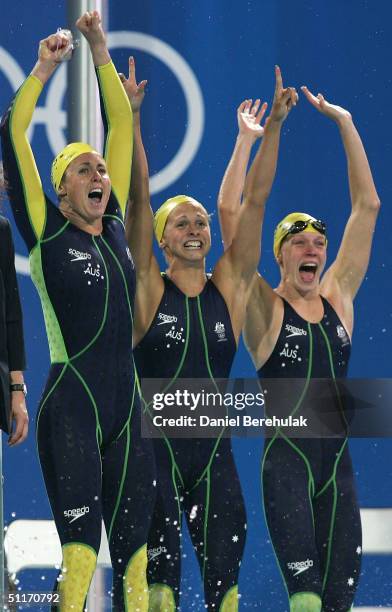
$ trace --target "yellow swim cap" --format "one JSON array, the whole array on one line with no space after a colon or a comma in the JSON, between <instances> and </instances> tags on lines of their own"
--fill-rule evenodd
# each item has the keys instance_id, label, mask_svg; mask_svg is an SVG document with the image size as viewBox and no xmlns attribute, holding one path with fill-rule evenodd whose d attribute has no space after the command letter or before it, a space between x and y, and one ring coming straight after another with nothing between
<instances>
[{"instance_id":1,"label":"yellow swim cap","mask_svg":"<svg viewBox=\"0 0 392 612\"><path fill-rule=\"evenodd\" d=\"M188 202L202 206L198 201L191 197L186 195L177 195L177 196L167 199L160 207L156 212L154 216L154 229L157 240L159 243L161 241L164 231L168 217L173 210L179 205L183 203Z\"/></svg>"},{"instance_id":2,"label":"yellow swim cap","mask_svg":"<svg viewBox=\"0 0 392 612\"><path fill-rule=\"evenodd\" d=\"M80 155L84 153L92 152L97 153L90 145L81 142L69 143L62 151L61 150L52 162L51 173L51 180L57 194L62 178L69 164Z\"/></svg>"},{"instance_id":3,"label":"yellow swim cap","mask_svg":"<svg viewBox=\"0 0 392 612\"><path fill-rule=\"evenodd\" d=\"M319 220L306 213L296 212L289 214L280 221L276 227L274 234L273 250L276 259L279 254L282 242L287 235L292 233L307 232L318 233L325 236L326 232L325 224ZM297 222L302 222L305 224L302 230L300 223L298 229L295 227Z\"/></svg>"}]
</instances>

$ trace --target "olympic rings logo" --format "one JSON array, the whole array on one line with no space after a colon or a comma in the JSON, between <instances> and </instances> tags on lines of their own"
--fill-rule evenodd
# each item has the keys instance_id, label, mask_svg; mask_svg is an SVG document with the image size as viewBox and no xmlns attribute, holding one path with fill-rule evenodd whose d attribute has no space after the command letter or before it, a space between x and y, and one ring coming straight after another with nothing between
<instances>
[{"instance_id":1,"label":"olympic rings logo","mask_svg":"<svg viewBox=\"0 0 392 612\"><path fill-rule=\"evenodd\" d=\"M108 33L108 49L123 48L135 49L150 54L165 64L172 72L178 81L182 89L186 103L187 119L184 137L177 152L164 168L151 177L150 184L150 190L152 194L158 193L176 181L190 165L196 154L200 144L204 128L204 102L200 86L194 73L182 56L172 47L154 36L134 31L118 31ZM35 111L29 133L29 139L32 140L35 127L41 123L45 126L47 137L53 156L66 145L64 130L66 126L66 113L61 107L66 88L66 67L63 63L59 68L48 85L48 91L46 99L46 106L38 106ZM0 46L0 67L11 85L15 92L25 80L26 76L20 66L7 50ZM16 254L16 263L17 271L24 274L29 274L28 259Z\"/></svg>"}]
</instances>

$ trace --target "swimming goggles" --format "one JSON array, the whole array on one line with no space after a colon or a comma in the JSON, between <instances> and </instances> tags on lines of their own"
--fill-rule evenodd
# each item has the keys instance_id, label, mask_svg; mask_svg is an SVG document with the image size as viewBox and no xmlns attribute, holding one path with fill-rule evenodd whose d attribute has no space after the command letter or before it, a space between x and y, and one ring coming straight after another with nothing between
<instances>
[{"instance_id":1,"label":"swimming goggles","mask_svg":"<svg viewBox=\"0 0 392 612\"><path fill-rule=\"evenodd\" d=\"M319 233L325 236L326 234L326 225L323 221L319 220L311 219L305 220L307 221L302 220L298 220L293 223L287 228L285 228L285 233L282 239L289 235L296 234L302 232L310 225Z\"/></svg>"}]
</instances>

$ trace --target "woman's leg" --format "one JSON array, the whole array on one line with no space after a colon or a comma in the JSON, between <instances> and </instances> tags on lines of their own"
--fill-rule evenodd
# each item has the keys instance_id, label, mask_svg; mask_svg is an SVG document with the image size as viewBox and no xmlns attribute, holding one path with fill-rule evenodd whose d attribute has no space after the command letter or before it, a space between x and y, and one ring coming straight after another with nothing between
<instances>
[{"instance_id":1,"label":"woman's leg","mask_svg":"<svg viewBox=\"0 0 392 612\"><path fill-rule=\"evenodd\" d=\"M93 406L83 387L73 373L64 366L57 365L52 368L37 420L37 439L40 460L49 499L62 546L63 560L58 589L61 596L60 610L74 610L78 612L83 610L85 600L94 571L101 538L101 460L96 431L96 422Z\"/></svg>"}]
</instances>

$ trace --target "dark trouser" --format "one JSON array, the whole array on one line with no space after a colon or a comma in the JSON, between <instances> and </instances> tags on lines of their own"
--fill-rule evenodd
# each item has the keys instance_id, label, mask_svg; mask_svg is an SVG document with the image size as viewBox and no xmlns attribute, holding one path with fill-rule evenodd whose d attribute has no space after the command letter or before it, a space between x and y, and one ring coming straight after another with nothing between
<instances>
[{"instance_id":1,"label":"dark trouser","mask_svg":"<svg viewBox=\"0 0 392 612\"><path fill-rule=\"evenodd\" d=\"M165 584L172 590L177 607L179 603L181 560L181 522L184 513L199 564L204 584L205 602L209 609L218 611L225 596L238 582L239 569L244 548L246 532L246 514L239 480L229 439L221 439L215 451L216 440L172 440L168 443L160 439L154 441L158 478L157 499L148 540L148 584Z\"/></svg>"},{"instance_id":2,"label":"dark trouser","mask_svg":"<svg viewBox=\"0 0 392 612\"><path fill-rule=\"evenodd\" d=\"M119 610L125 609L124 598L124 578L130 560L146 543L155 496L155 465L151 441L140 437L140 404L135 395L132 407L132 393L124 401L128 415L121 420L121 414L113 420L112 430L100 429L101 413L106 408L99 394L93 395L93 391L72 367L59 364L52 367L37 421L37 436L40 461L51 506L62 547L77 543L98 553L100 544L102 517L105 523L113 568L113 607ZM117 393L117 415L121 410L121 399Z\"/></svg>"},{"instance_id":3,"label":"dark trouser","mask_svg":"<svg viewBox=\"0 0 392 612\"><path fill-rule=\"evenodd\" d=\"M278 437L266 441L262 469L262 478L265 514L273 546L290 596L302 592L314 592L322 598L322 612L347 612L352 605L360 573L362 539L360 517L356 496L351 461L347 441L342 439L306 440L289 440Z\"/></svg>"}]
</instances>

